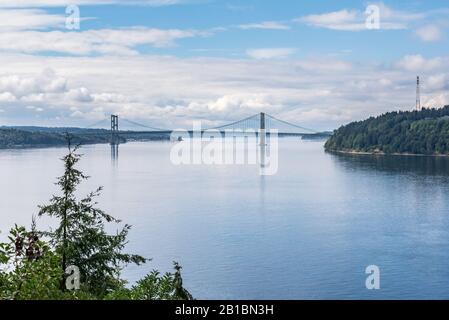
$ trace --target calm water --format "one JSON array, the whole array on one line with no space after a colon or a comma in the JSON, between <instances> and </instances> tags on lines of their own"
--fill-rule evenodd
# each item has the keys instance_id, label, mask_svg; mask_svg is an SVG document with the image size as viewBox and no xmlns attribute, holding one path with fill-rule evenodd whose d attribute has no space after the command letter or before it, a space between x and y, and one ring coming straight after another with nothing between
<instances>
[{"instance_id":1,"label":"calm water","mask_svg":"<svg viewBox=\"0 0 449 320\"><path fill-rule=\"evenodd\" d=\"M132 143L121 145L117 162L111 161L109 145L84 146L81 166L93 178L81 188L85 192L99 185L106 187L99 203L105 210L133 225L128 250L154 259L144 267L128 267L123 274L132 282L155 268L164 271L170 270L172 260L179 261L183 266L186 287L198 298L221 299L294 299L339 298L343 299L416 298L449 298L449 158L404 157L340 156L324 153L323 142L302 142L295 139L280 140L279 170L277 175L260 177L255 166L173 166L169 160L170 142ZM4 232L15 222L28 225L37 205L45 203L55 191L54 178L62 173L60 158L66 150L59 148L30 150L0 150L0 230ZM381 269L381 291L368 291L365 287L365 267L373 263ZM38 225L42 228L53 222L41 218Z\"/></svg>"}]
</instances>

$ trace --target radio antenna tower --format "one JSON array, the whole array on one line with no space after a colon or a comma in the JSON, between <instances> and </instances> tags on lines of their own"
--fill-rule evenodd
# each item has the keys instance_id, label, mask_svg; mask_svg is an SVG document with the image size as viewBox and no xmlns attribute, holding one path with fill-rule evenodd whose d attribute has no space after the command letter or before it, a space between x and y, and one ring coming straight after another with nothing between
<instances>
[{"instance_id":1,"label":"radio antenna tower","mask_svg":"<svg viewBox=\"0 0 449 320\"><path fill-rule=\"evenodd\" d=\"M416 93L416 110L419 111L421 110L421 106L420 89L420 78L421 77L417 76L417 80Z\"/></svg>"}]
</instances>

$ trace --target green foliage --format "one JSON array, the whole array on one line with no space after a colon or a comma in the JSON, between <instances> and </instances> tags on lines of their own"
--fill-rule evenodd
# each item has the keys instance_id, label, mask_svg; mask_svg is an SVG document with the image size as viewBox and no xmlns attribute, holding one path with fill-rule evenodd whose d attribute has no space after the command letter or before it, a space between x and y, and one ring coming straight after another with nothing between
<instances>
[{"instance_id":1,"label":"green foliage","mask_svg":"<svg viewBox=\"0 0 449 320\"><path fill-rule=\"evenodd\" d=\"M88 292L82 290L72 291L64 291L60 290L60 282L63 275L63 271L61 267L61 257L51 249L49 245L40 239L38 231L28 231L23 227L16 226L11 229L8 238L9 242L4 243L0 243L0 300L67 300L74 299L79 300L94 299L95 297Z\"/></svg>"},{"instance_id":2,"label":"green foliage","mask_svg":"<svg viewBox=\"0 0 449 320\"><path fill-rule=\"evenodd\" d=\"M9 242L0 244L0 260L3 267L0 273L0 299L57 299L62 297L62 292L59 291L59 279L61 279L62 273L59 257L51 251L47 244L41 241L35 231L28 231L23 227L16 226L10 232L8 237Z\"/></svg>"},{"instance_id":3,"label":"green foliage","mask_svg":"<svg viewBox=\"0 0 449 320\"><path fill-rule=\"evenodd\" d=\"M167 273L161 276L158 271L154 271L128 289L125 281L120 278L120 272L123 266L130 263L139 264L144 263L148 260L138 255L123 253L130 227L126 224L114 234L108 234L105 230L105 223L120 223L120 221L97 208L94 199L100 193L101 187L80 200L76 198L75 193L79 184L88 177L75 167L82 155L76 153L77 148L71 148L69 138L69 153L62 159L66 170L56 183L61 188L61 195L53 196L48 205L41 206L39 216L47 215L58 219L59 223L55 230L48 232L36 232L34 220L30 231L16 225L10 232L7 243L0 243L0 299L168 299L192 299L190 293L183 287L180 266L175 262L175 273ZM80 290L71 291L65 290L65 277L64 270L72 264L80 269L81 283ZM49 238L49 243L42 240L43 235Z\"/></svg>"},{"instance_id":4,"label":"green foliage","mask_svg":"<svg viewBox=\"0 0 449 320\"><path fill-rule=\"evenodd\" d=\"M182 286L181 268L175 261L174 265L175 273L168 273L161 275L156 269L142 279L129 289L125 288L116 291L108 295L105 299L112 300L189 300L193 299L190 293Z\"/></svg>"},{"instance_id":5,"label":"green foliage","mask_svg":"<svg viewBox=\"0 0 449 320\"><path fill-rule=\"evenodd\" d=\"M325 145L326 150L333 151L345 151L389 153L405 153L431 155L445 154L449 154L449 106L439 109L423 109L422 111L404 112L390 112L375 118L373 117L363 121L353 122L338 129L334 133L328 140Z\"/></svg>"}]
</instances>

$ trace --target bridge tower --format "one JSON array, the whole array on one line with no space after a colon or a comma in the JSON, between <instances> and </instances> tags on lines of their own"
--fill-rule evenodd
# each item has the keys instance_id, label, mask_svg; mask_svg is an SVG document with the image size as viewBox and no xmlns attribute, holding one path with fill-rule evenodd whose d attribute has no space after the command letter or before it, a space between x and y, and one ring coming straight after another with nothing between
<instances>
[{"instance_id":1,"label":"bridge tower","mask_svg":"<svg viewBox=\"0 0 449 320\"><path fill-rule=\"evenodd\" d=\"M113 145L117 145L119 144L118 129L118 115L111 115L111 139L110 144Z\"/></svg>"},{"instance_id":2,"label":"bridge tower","mask_svg":"<svg viewBox=\"0 0 449 320\"><path fill-rule=\"evenodd\" d=\"M261 112L260 115L260 120L259 143L261 146L265 146L266 144L266 128L265 117L265 113Z\"/></svg>"}]
</instances>

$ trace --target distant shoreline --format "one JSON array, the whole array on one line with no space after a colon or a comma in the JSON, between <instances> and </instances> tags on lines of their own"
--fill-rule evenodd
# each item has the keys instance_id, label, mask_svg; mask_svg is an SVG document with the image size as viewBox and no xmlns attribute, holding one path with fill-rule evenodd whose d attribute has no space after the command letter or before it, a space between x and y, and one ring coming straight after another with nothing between
<instances>
[{"instance_id":1,"label":"distant shoreline","mask_svg":"<svg viewBox=\"0 0 449 320\"><path fill-rule=\"evenodd\" d=\"M68 144L64 143L58 144L37 144L15 145L0 145L0 151L7 150L19 150L36 149L59 148L66 148ZM119 144L119 145L131 143L136 142L167 142L171 140L167 139L154 139L140 140L134 139L132 140L128 140ZM90 143L85 143L81 144L81 146L104 145L109 145L109 142L92 142ZM325 141L325 138L308 138L301 141Z\"/></svg>"},{"instance_id":2,"label":"distant shoreline","mask_svg":"<svg viewBox=\"0 0 449 320\"><path fill-rule=\"evenodd\" d=\"M62 143L60 144L36 144L18 145L4 146L0 146L0 151L5 150L16 150L37 149L58 148L65 148L67 147L67 143ZM123 142L119 143L122 144L126 144L134 142L148 142L169 141L166 139L162 139L158 140L130 140ZM82 146L105 145L110 145L110 142L88 142L90 143L85 143L79 144Z\"/></svg>"},{"instance_id":3,"label":"distant shoreline","mask_svg":"<svg viewBox=\"0 0 449 320\"><path fill-rule=\"evenodd\" d=\"M37 149L58 148L67 148L67 143L63 144L38 144L32 145L34 144L21 145L1 146L0 147L0 151L3 150L18 150L33 149ZM82 146L86 146L104 144L110 144L107 142L95 142L91 143L86 143L82 144Z\"/></svg>"},{"instance_id":4,"label":"distant shoreline","mask_svg":"<svg viewBox=\"0 0 449 320\"><path fill-rule=\"evenodd\" d=\"M383 156L408 156L429 157L449 157L449 154L425 154L403 153L387 153L379 151L373 152L362 151L352 150L337 150L325 149L326 152L342 154L351 155L365 155L378 156L376 155Z\"/></svg>"}]
</instances>

